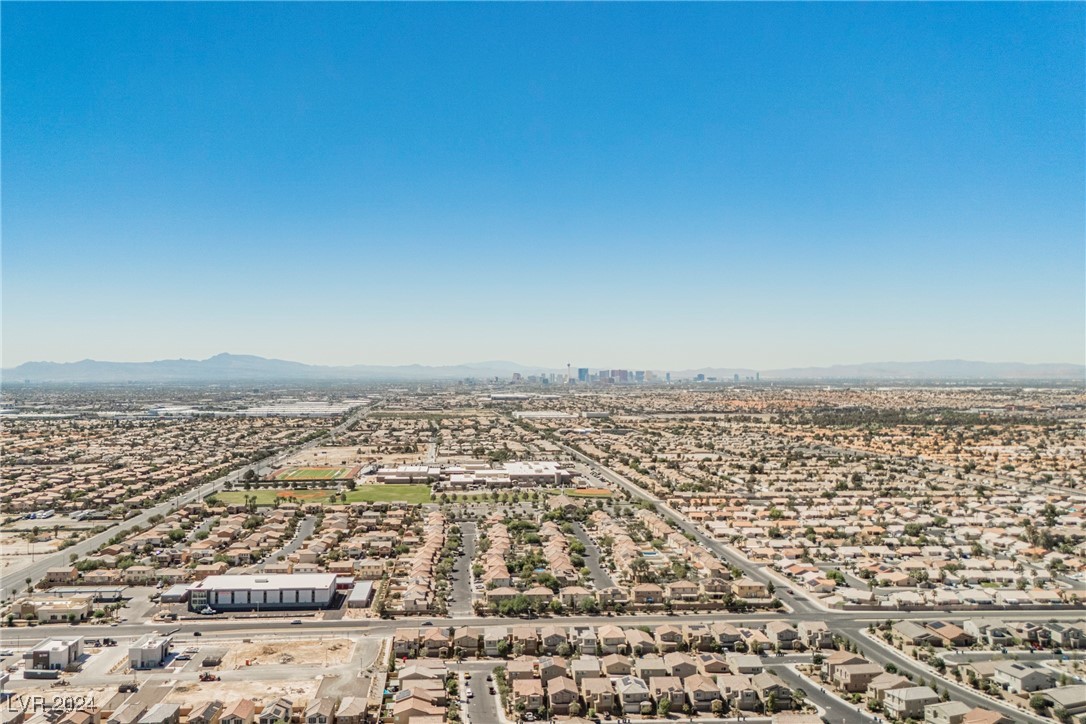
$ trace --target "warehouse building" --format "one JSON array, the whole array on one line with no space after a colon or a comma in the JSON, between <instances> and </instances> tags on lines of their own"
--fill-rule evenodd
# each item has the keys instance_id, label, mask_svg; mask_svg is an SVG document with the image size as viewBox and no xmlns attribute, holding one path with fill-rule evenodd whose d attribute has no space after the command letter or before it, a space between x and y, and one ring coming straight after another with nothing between
<instances>
[{"instance_id":1,"label":"warehouse building","mask_svg":"<svg viewBox=\"0 0 1086 724\"><path fill-rule=\"evenodd\" d=\"M198 612L210 607L215 611L240 611L317 609L330 607L335 597L337 575L320 573L316 574L219 575L211 575L189 588L189 609Z\"/></svg>"}]
</instances>

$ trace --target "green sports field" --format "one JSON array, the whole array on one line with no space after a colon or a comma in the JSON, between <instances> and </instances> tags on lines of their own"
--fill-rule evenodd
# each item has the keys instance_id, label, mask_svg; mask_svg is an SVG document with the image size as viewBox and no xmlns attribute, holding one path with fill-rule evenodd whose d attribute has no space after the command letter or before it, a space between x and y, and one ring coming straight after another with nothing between
<instances>
[{"instance_id":1,"label":"green sports field","mask_svg":"<svg viewBox=\"0 0 1086 724\"><path fill-rule=\"evenodd\" d=\"M429 486L424 484L371 484L358 486L355 490L346 492L348 502L402 502L414 504L428 503L431 499L431 490Z\"/></svg>"},{"instance_id":2,"label":"green sports field","mask_svg":"<svg viewBox=\"0 0 1086 724\"><path fill-rule=\"evenodd\" d=\"M276 499L287 502L328 502L335 491L327 489L313 490L269 489L256 489L249 491L226 491L215 494L217 498L226 504L244 504L247 497L255 497L257 506L272 506ZM402 502L412 504L422 504L430 501L430 488L426 485L392 485L374 484L358 486L354 491L345 491L347 502Z\"/></svg>"},{"instance_id":3,"label":"green sports field","mask_svg":"<svg viewBox=\"0 0 1086 724\"><path fill-rule=\"evenodd\" d=\"M333 480L348 479L356 477L360 469L357 465L353 467L290 467L277 470L270 475L269 479L280 481L311 480Z\"/></svg>"}]
</instances>

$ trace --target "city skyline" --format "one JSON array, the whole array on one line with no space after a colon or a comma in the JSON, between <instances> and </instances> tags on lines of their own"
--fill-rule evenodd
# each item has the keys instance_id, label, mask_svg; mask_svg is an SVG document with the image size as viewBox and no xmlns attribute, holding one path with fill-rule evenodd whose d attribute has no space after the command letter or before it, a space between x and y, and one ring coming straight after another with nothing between
<instances>
[{"instance_id":1,"label":"city skyline","mask_svg":"<svg viewBox=\"0 0 1086 724\"><path fill-rule=\"evenodd\" d=\"M740 366L705 365L694 368L633 368L617 365L588 367L533 365L501 360L466 362L454 365L368 365L322 366L293 361L223 353L204 360L185 359L132 362L84 360L72 363L31 362L2 370L6 384L64 382L76 383L235 382L312 381L361 382L377 380L432 381L472 380L479 382L546 384L653 384L677 382L701 382L742 383L763 381L814 380L958 380L1019 381L1023 380L1082 381L1086 376L1086 366L1073 364L990 363L955 360L868 363L822 367L795 367L779 369L758 369Z\"/></svg>"},{"instance_id":2,"label":"city skyline","mask_svg":"<svg viewBox=\"0 0 1086 724\"><path fill-rule=\"evenodd\" d=\"M619 359L646 369L689 368L727 360L762 369L890 360L959 360L1082 363L1086 346L1084 89L1082 4L462 5L7 4L3 5L3 368L34 360L204 358L228 350L321 364L455 364L467 359L516 359L563 367L571 349L591 360Z\"/></svg>"}]
</instances>

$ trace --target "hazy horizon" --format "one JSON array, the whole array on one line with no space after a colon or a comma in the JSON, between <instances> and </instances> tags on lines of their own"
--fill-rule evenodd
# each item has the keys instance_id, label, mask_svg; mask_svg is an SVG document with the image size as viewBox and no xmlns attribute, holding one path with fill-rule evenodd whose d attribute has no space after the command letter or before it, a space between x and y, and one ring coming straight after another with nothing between
<instances>
[{"instance_id":1,"label":"hazy horizon","mask_svg":"<svg viewBox=\"0 0 1086 724\"><path fill-rule=\"evenodd\" d=\"M298 363L311 366L346 367L358 366L387 367L454 367L504 365L539 371L559 371L567 369L565 363L539 363L529 360L505 359L463 359L447 362L433 362L421 360L380 363L363 360L357 360L339 364L326 364L293 357L272 357L242 352L220 352L206 357L181 356L172 358L140 359L127 360L83 358L71 360L31 360L21 364L45 363L50 364L77 364L83 362L134 364L147 364L159 362L208 362L220 357L249 358L271 361ZM573 374L580 368L588 368L594 371L612 369L667 371L687 371L703 369L737 369L773 371L796 369L850 367L899 364L904 365L961 362L965 364L1083 366L1081 362L1057 360L1029 363L1018 360L966 360L958 358L935 358L922 360L879 360L845 361L822 365L788 364L776 367L759 367L727 361L707 361L700 364L680 366L674 365L656 367L626 364L618 359L604 365L581 362L569 362ZM18 365L8 366L4 364L3 369L12 369Z\"/></svg>"},{"instance_id":2,"label":"hazy horizon","mask_svg":"<svg viewBox=\"0 0 1086 724\"><path fill-rule=\"evenodd\" d=\"M1081 364L1086 356L1086 143L1085 5L1080 4L2 4L3 368L31 361L203 359L227 350L313 364L462 364L465 359L510 360L559 368L607 361L633 369L686 369L713 366L759 369L938 360Z\"/></svg>"}]
</instances>

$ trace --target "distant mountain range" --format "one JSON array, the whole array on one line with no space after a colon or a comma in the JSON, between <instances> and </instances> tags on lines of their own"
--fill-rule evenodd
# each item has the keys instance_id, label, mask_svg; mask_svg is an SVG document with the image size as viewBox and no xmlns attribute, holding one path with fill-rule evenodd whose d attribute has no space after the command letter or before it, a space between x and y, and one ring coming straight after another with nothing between
<instances>
[{"instance_id":1,"label":"distant mountain range","mask_svg":"<svg viewBox=\"0 0 1086 724\"><path fill-rule=\"evenodd\" d=\"M204 360L164 360L149 362L110 362L87 360L72 363L30 362L2 371L2 378L8 382L119 383L291 381L410 381L508 377L516 372L526 375L545 373L564 373L565 369L531 367L507 361L490 361L448 366L405 365L401 366L360 365L342 366L320 366L248 355L234 355L223 353ZM766 370L739 368L707 368L671 371L673 380L692 379L698 374L728 382L737 374L744 380L757 374L764 380L1082 380L1086 377L1086 366L1074 364L993 363L958 360L942 360L923 362L893 362Z\"/></svg>"},{"instance_id":2,"label":"distant mountain range","mask_svg":"<svg viewBox=\"0 0 1086 724\"><path fill-rule=\"evenodd\" d=\"M1086 365L1051 363L1045 364L980 362L961 360L936 360L932 361L867 363L824 367L791 368L759 371L762 380L942 380L1084 380L1086 376ZM679 374L686 376L692 373L727 380L738 374L742 378L755 375L756 371L747 369L698 369Z\"/></svg>"},{"instance_id":3,"label":"distant mountain range","mask_svg":"<svg viewBox=\"0 0 1086 724\"><path fill-rule=\"evenodd\" d=\"M429 366L419 365L385 366L375 365L321 366L249 355L236 355L224 353L202 360L177 359L146 362L108 362L89 359L71 363L30 362L2 371L3 380L10 381L99 383L145 382L287 381L416 380L437 380L509 376L516 371L525 375L554 370L527 367L504 361L493 361L451 366Z\"/></svg>"}]
</instances>

